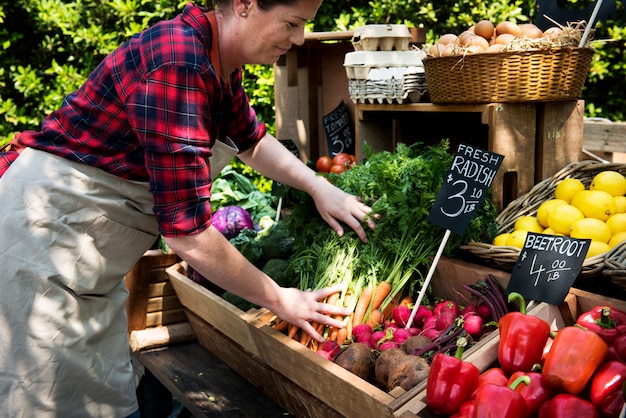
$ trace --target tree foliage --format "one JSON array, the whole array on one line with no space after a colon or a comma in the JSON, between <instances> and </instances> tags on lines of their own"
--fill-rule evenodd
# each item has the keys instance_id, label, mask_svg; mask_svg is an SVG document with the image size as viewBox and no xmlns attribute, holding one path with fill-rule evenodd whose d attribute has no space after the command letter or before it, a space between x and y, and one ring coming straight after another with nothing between
<instances>
[{"instance_id":1,"label":"tree foliage","mask_svg":"<svg viewBox=\"0 0 626 418\"><path fill-rule=\"evenodd\" d=\"M27 129L37 129L43 117L58 107L64 96L77 88L105 55L131 36L159 20L169 18L180 12L187 0L0 0L0 144L11 138L13 133ZM369 0L327 1L322 5L314 22L309 24L309 30L320 31L350 30L365 24L380 23L402 23L427 29L427 43L448 32L458 33L480 19L489 19L493 21L510 20L518 22L533 21L536 17L535 3L531 0L495 1L472 0L468 1L443 0L434 3L421 0ZM604 40L593 44L597 51L583 93L586 104L586 115L624 121L625 97L620 93L626 89L626 19L622 3L618 3L618 16L597 26L595 38ZM274 122L273 70L271 66L250 65L245 67L245 87L260 118L273 130ZM573 0L563 0L570 6L580 3Z\"/></svg>"}]
</instances>

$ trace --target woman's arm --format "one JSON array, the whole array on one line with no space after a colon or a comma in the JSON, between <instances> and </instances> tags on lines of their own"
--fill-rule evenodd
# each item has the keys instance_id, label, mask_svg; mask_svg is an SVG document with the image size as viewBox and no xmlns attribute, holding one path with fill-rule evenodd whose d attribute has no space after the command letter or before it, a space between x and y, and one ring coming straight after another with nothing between
<instances>
[{"instance_id":1,"label":"woman's arm","mask_svg":"<svg viewBox=\"0 0 626 418\"><path fill-rule=\"evenodd\" d=\"M375 221L366 215L371 212L371 208L360 201L356 197L345 192L330 183L323 177L318 175L294 155L275 138L267 133L256 146L239 154L238 157L245 163L265 176L303 191L311 195L322 218L341 236L344 232L340 221L343 222L355 231L362 241L367 242L367 235L361 223L365 221L370 229L375 229Z\"/></svg>"},{"instance_id":2,"label":"woman's arm","mask_svg":"<svg viewBox=\"0 0 626 418\"><path fill-rule=\"evenodd\" d=\"M335 305L318 302L328 296L343 289L337 286L309 292L305 292L295 288L284 288L279 286L268 276L253 265L215 228L212 226L197 234L180 237L166 237L165 241L172 250L203 276L220 287L269 310L282 319L297 326L320 342L325 339L312 327L311 322L315 322L341 328L342 322L332 318L329 314L350 315L349 310Z\"/></svg>"}]
</instances>

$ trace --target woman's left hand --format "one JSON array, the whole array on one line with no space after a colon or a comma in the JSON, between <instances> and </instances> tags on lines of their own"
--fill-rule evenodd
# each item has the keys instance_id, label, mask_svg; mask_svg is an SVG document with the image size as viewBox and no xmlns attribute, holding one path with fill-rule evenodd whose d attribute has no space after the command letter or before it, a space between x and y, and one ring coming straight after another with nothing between
<instances>
[{"instance_id":1,"label":"woman's left hand","mask_svg":"<svg viewBox=\"0 0 626 418\"><path fill-rule=\"evenodd\" d=\"M372 209L355 196L347 193L328 182L326 178L318 177L320 184L311 195L315 201L316 207L321 216L338 235L342 236L344 232L341 222L352 228L363 242L367 242L367 234L363 226L366 223L370 230L374 230L376 225L374 220L370 213Z\"/></svg>"}]
</instances>

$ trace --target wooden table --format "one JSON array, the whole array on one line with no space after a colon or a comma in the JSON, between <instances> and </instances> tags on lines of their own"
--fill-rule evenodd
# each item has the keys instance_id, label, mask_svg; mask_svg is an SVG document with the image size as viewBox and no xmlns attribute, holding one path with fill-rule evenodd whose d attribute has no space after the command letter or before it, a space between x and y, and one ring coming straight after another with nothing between
<instances>
[{"instance_id":1,"label":"wooden table","mask_svg":"<svg viewBox=\"0 0 626 418\"><path fill-rule=\"evenodd\" d=\"M286 417L291 416L250 383L196 342L188 342L134 353L134 359L146 367L183 405L195 418L206 417Z\"/></svg>"}]
</instances>

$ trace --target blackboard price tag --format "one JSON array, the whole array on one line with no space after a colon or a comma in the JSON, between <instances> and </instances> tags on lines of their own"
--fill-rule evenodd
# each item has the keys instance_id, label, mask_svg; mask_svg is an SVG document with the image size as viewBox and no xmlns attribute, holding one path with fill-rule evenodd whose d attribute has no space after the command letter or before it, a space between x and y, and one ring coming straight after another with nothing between
<instances>
[{"instance_id":1,"label":"blackboard price tag","mask_svg":"<svg viewBox=\"0 0 626 418\"><path fill-rule=\"evenodd\" d=\"M332 111L323 117L323 124L325 129L328 147L329 155L334 156L341 153L355 154L355 145L350 120L350 115L347 107L342 100L341 103Z\"/></svg>"},{"instance_id":2,"label":"blackboard price tag","mask_svg":"<svg viewBox=\"0 0 626 418\"><path fill-rule=\"evenodd\" d=\"M444 182L431 209L429 216L430 221L447 229L459 235L463 233L483 201L504 158L502 155L487 151L476 147L461 143L458 147Z\"/></svg>"},{"instance_id":3,"label":"blackboard price tag","mask_svg":"<svg viewBox=\"0 0 626 418\"><path fill-rule=\"evenodd\" d=\"M517 292L523 295L525 299L545 302L555 305L562 303L580 272L591 241L587 239L580 239L529 232L513 270L505 293Z\"/></svg>"}]
</instances>

